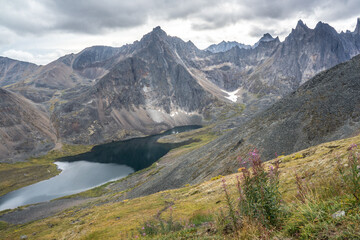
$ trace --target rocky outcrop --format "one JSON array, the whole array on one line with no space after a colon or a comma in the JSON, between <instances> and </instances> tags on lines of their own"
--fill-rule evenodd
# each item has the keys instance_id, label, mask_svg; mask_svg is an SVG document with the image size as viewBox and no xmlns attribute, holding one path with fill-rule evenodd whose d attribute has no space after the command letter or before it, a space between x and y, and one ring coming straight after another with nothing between
<instances>
[{"instance_id":1,"label":"rocky outcrop","mask_svg":"<svg viewBox=\"0 0 360 240\"><path fill-rule=\"evenodd\" d=\"M22 160L30 156L35 156L48 151L54 147L56 140L56 133L52 126L48 116L40 109L35 106L23 97L0 88L0 162L10 162L18 160Z\"/></svg>"}]
</instances>

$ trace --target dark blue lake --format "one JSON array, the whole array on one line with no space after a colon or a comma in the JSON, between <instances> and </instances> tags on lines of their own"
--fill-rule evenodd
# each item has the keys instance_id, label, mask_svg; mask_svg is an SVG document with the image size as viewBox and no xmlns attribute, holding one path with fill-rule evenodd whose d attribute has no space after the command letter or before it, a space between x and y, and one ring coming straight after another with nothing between
<instances>
[{"instance_id":1,"label":"dark blue lake","mask_svg":"<svg viewBox=\"0 0 360 240\"><path fill-rule=\"evenodd\" d=\"M113 142L96 146L89 152L74 156L59 159L55 163L62 172L58 175L50 179L39 182L14 191L0 197L0 211L25 205L48 201L57 198L81 192L103 184L107 182L120 179L134 172L148 167L174 148L187 144L189 142L177 143L173 144L169 143L158 143L157 140L163 136L183 132L199 128L202 126L195 125L187 126L177 127L160 134L146 137L129 139L129 140Z\"/></svg>"}]
</instances>

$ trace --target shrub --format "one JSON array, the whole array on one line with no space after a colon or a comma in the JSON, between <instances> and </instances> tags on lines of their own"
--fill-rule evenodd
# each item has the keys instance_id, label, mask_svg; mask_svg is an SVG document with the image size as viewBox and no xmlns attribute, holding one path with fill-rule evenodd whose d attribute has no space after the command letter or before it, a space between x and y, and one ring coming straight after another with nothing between
<instances>
[{"instance_id":1,"label":"shrub","mask_svg":"<svg viewBox=\"0 0 360 240\"><path fill-rule=\"evenodd\" d=\"M239 178L237 179L238 183L239 203L239 209L241 214L260 221L263 225L268 226L270 225L275 226L279 223L282 210L281 209L281 196L279 190L279 161L274 161L274 166L270 166L269 171L266 172L257 149L250 153L250 158L242 164L250 164L251 168L251 171L245 168L242 171L242 185Z\"/></svg>"},{"instance_id":2,"label":"shrub","mask_svg":"<svg viewBox=\"0 0 360 240\"><path fill-rule=\"evenodd\" d=\"M249 159L245 161L241 161L242 166L249 165L251 170L244 167L238 168L241 172L241 180L239 175L237 178L237 192L239 193L237 204L234 203L230 194L227 188L225 179L223 179L223 189L225 196L227 211L225 214L222 210L218 218L218 222L223 228L231 224L231 228L236 231L241 228L244 218L248 218L252 221L260 223L266 227L274 226L278 226L281 220L282 211L281 196L279 190L279 161L274 162L274 166L270 166L269 171L266 171L259 154L256 148L250 155Z\"/></svg>"}]
</instances>

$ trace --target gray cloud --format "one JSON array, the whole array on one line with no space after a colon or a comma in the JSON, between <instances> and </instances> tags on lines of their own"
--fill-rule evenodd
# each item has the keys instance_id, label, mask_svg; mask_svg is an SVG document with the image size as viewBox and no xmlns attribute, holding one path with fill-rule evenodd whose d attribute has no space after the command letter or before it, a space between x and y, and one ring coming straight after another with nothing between
<instances>
[{"instance_id":1,"label":"gray cloud","mask_svg":"<svg viewBox=\"0 0 360 240\"><path fill-rule=\"evenodd\" d=\"M327 3L325 3L323 8L322 9L318 9L319 14L318 14L320 18L321 18L325 21L337 21L352 18L356 19L354 18L360 17L360 2L357 0L342 0L338 1L331 1Z\"/></svg>"},{"instance_id":2,"label":"gray cloud","mask_svg":"<svg viewBox=\"0 0 360 240\"><path fill-rule=\"evenodd\" d=\"M92 0L88 1L80 0L75 1L71 0L63 0L61 1L55 1L48 5L49 9L58 15L58 20L53 28L58 29L75 32L96 33L100 33L107 29L131 27L138 26L146 22L147 18L147 14L145 10L148 6L148 2L142 0L120 1L114 1L104 0L100 1L96 0Z\"/></svg>"},{"instance_id":3,"label":"gray cloud","mask_svg":"<svg viewBox=\"0 0 360 240\"><path fill-rule=\"evenodd\" d=\"M248 31L249 36L258 38L262 37L265 33L267 33L271 34L274 38L278 36L281 37L283 37L288 34L289 29L287 28L283 29L278 27L276 28L275 28L270 25L271 26L253 26L251 27L249 33Z\"/></svg>"},{"instance_id":4,"label":"gray cloud","mask_svg":"<svg viewBox=\"0 0 360 240\"><path fill-rule=\"evenodd\" d=\"M227 14L216 13L209 15L202 15L199 21L199 23L194 22L191 27L195 30L199 30L218 29L228 25L235 24L238 20L239 22L238 15L235 13Z\"/></svg>"},{"instance_id":5,"label":"gray cloud","mask_svg":"<svg viewBox=\"0 0 360 240\"><path fill-rule=\"evenodd\" d=\"M316 13L321 16L323 20L330 20L354 16L360 12L360 5L357 0L316 0L290 0L286 1L280 0L238 0L182 0L178 1L166 0L132 0L128 1L96 0L63 0L59 1L41 0L31 0L27 1L15 0L10 1L0 0L0 26L10 29L18 34L42 34L52 31L59 31L94 34L100 34L108 30L123 28L129 28L145 24L149 18L164 20L184 19L191 20L193 30L201 30L216 29L243 21L264 21L268 19L280 21L293 18L299 15L306 16Z\"/></svg>"}]
</instances>

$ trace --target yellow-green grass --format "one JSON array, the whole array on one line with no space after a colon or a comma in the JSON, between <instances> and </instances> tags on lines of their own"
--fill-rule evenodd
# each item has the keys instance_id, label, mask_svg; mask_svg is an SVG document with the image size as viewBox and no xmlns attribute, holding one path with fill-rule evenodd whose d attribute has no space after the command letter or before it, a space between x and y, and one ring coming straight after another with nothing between
<instances>
[{"instance_id":1,"label":"yellow-green grass","mask_svg":"<svg viewBox=\"0 0 360 240\"><path fill-rule=\"evenodd\" d=\"M188 144L182 146L171 150L167 155L163 157L164 159L169 158L174 158L192 151L201 147L212 141L218 137L220 136L210 130L213 125L210 125L199 129L187 132L179 133L172 137L176 139L176 140L181 141L186 141L191 140L192 142ZM166 143L173 142L167 138L162 138L158 140L161 143Z\"/></svg>"},{"instance_id":2,"label":"yellow-green grass","mask_svg":"<svg viewBox=\"0 0 360 240\"><path fill-rule=\"evenodd\" d=\"M289 200L293 197L296 191L295 175L296 174L305 179L311 180L313 182L318 182L330 180L338 176L336 157L344 159L344 156L348 154L348 149L351 144L355 144L360 145L360 135L354 137L330 142L322 144L279 158L281 162L280 167L281 174L280 177L280 187L284 197ZM271 164L276 160L266 162L267 165Z\"/></svg>"},{"instance_id":3,"label":"yellow-green grass","mask_svg":"<svg viewBox=\"0 0 360 240\"><path fill-rule=\"evenodd\" d=\"M213 107L205 112L204 114L205 118L205 120L211 120L211 116L215 111L217 116L216 117L217 121L222 121L236 116L241 114L244 110L247 107L243 104L237 103L229 103L218 100L213 103Z\"/></svg>"},{"instance_id":4,"label":"yellow-green grass","mask_svg":"<svg viewBox=\"0 0 360 240\"><path fill-rule=\"evenodd\" d=\"M170 203L174 202L172 206L174 220L185 221L191 218L195 212L206 212L210 214L218 212L219 207L224 206L224 197L221 178L196 185L173 190L164 191L144 197L118 202L111 202L98 206L89 204L71 209L52 217L22 225L8 226L0 232L4 239L19 239L21 235L27 235L31 239L129 239L138 235L138 231L144 221L151 219L161 210ZM343 156L347 154L347 149L352 143L360 144L360 135L352 138L322 144L281 158L280 171L280 187L287 203L292 201L296 192L295 174L309 178L313 181L325 181L332 178L336 172L335 156ZM236 173L224 177L230 192L236 193ZM170 215L167 209L161 216L165 218ZM266 165L273 164L273 160L266 163Z\"/></svg>"},{"instance_id":5,"label":"yellow-green grass","mask_svg":"<svg viewBox=\"0 0 360 240\"><path fill-rule=\"evenodd\" d=\"M28 161L22 162L12 163L14 164L6 163L0 163L0 196L5 194L9 192L34 183L50 178L60 173L56 166L53 162L57 159L62 157L74 155L86 152L91 150L92 146L78 145L63 145L60 150L53 150L42 156L34 158L30 158Z\"/></svg>"}]
</instances>

